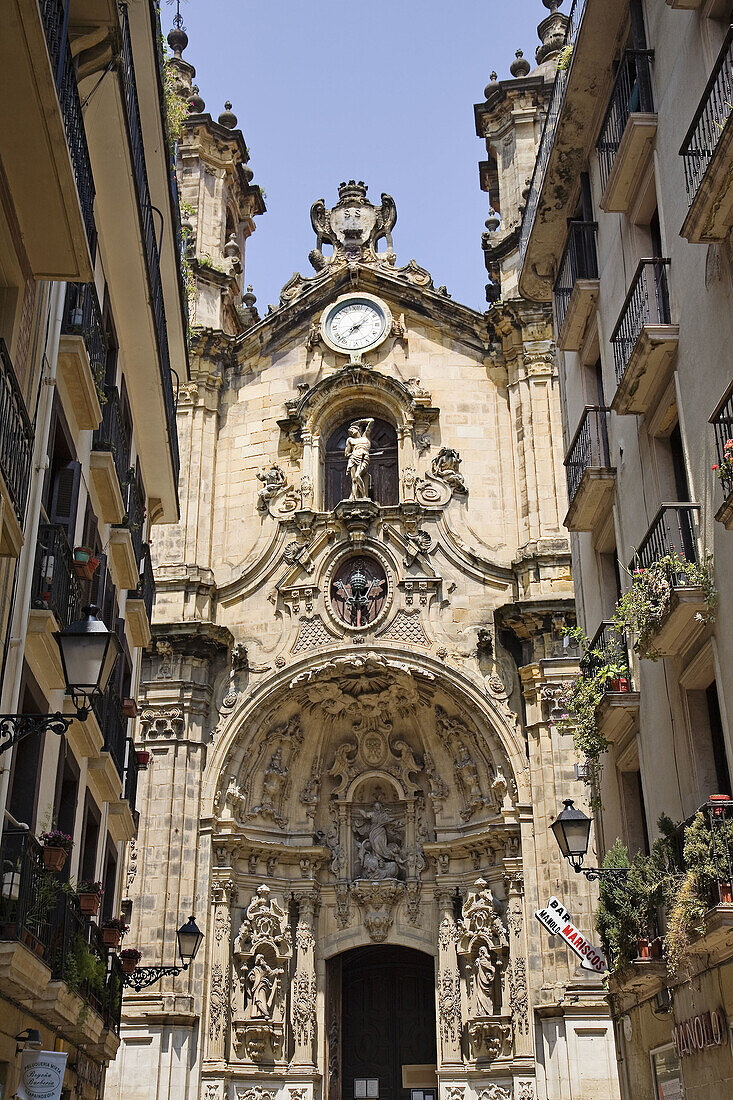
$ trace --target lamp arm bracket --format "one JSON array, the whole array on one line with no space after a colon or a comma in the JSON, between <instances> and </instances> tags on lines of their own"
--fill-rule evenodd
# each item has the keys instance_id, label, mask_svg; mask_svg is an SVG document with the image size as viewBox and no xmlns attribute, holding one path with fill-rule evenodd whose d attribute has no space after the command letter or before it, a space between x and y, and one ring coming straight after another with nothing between
<instances>
[{"instance_id":1,"label":"lamp arm bracket","mask_svg":"<svg viewBox=\"0 0 733 1100\"><path fill-rule=\"evenodd\" d=\"M58 712L46 715L36 714L12 714L0 715L0 753L9 749L26 737L35 734L41 734L45 732L52 732L59 736L64 736L68 731L73 720L73 716L66 716Z\"/></svg>"},{"instance_id":2,"label":"lamp arm bracket","mask_svg":"<svg viewBox=\"0 0 733 1100\"><path fill-rule=\"evenodd\" d=\"M165 976L176 976L184 970L188 969L188 963L181 966L155 966L138 968L131 974L123 974L123 985L131 988L138 992L156 982Z\"/></svg>"}]
</instances>

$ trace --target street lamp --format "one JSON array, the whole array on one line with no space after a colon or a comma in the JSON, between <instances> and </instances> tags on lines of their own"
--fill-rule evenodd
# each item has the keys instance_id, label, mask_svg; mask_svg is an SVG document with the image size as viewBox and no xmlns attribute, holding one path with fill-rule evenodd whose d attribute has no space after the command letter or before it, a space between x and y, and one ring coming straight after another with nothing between
<instances>
[{"instance_id":1,"label":"street lamp","mask_svg":"<svg viewBox=\"0 0 733 1100\"><path fill-rule=\"evenodd\" d=\"M551 826L559 847L564 858L568 859L576 873L581 873L589 880L599 879L603 876L612 877L624 877L628 874L629 868L583 868L583 862L588 850L591 824L591 819L580 810L575 808L573 799L565 799L563 809Z\"/></svg>"},{"instance_id":2,"label":"street lamp","mask_svg":"<svg viewBox=\"0 0 733 1100\"><path fill-rule=\"evenodd\" d=\"M59 647L66 692L73 700L76 710L75 716L66 716L59 712L47 715L33 714L0 715L0 754L28 735L50 731L62 737L66 734L74 718L84 722L87 718L92 697L105 691L121 648L119 640L115 634L109 631L99 617L100 609L94 606L83 608L83 618L52 634Z\"/></svg>"},{"instance_id":3,"label":"street lamp","mask_svg":"<svg viewBox=\"0 0 733 1100\"><path fill-rule=\"evenodd\" d=\"M131 987L137 992L146 987L153 984L164 976L175 976L187 969L195 957L204 939L204 935L197 926L193 914L186 923L181 926L177 932L178 948L181 959L181 966L167 966L137 967L133 973L123 975L123 985Z\"/></svg>"}]
</instances>

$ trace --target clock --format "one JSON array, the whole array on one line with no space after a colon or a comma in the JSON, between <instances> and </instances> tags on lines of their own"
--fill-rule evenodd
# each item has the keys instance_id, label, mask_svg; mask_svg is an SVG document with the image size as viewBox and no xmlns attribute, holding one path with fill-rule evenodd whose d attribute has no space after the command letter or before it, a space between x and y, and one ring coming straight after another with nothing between
<instances>
[{"instance_id":1,"label":"clock","mask_svg":"<svg viewBox=\"0 0 733 1100\"><path fill-rule=\"evenodd\" d=\"M358 357L361 353L374 349L389 335L392 324L392 317L388 307L376 297L364 293L356 295L347 295L339 299L325 310L321 322L321 334L324 341L332 350Z\"/></svg>"}]
</instances>

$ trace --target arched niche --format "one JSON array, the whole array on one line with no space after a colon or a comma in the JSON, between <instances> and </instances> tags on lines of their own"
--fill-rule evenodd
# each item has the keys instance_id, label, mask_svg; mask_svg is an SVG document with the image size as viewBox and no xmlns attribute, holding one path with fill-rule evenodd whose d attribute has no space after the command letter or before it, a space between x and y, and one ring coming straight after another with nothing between
<instances>
[{"instance_id":1,"label":"arched niche","mask_svg":"<svg viewBox=\"0 0 733 1100\"><path fill-rule=\"evenodd\" d=\"M396 429L392 423L380 417L374 417L370 430L370 462L369 466L370 498L376 503L382 505L396 505L399 501L398 443ZM347 460L345 456L345 448L351 424L363 417L356 406L353 414L334 429L325 442L323 464L324 509L331 512L341 500L349 499L352 484L347 474Z\"/></svg>"}]
</instances>

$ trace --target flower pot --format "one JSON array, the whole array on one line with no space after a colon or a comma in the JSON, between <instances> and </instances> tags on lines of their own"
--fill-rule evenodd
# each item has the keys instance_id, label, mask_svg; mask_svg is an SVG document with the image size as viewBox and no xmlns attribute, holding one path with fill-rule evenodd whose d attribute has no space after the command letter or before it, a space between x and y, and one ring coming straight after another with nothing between
<instances>
[{"instance_id":1,"label":"flower pot","mask_svg":"<svg viewBox=\"0 0 733 1100\"><path fill-rule=\"evenodd\" d=\"M91 548L83 546L73 548L73 554L74 562L83 564L89 562L92 556L92 552Z\"/></svg>"},{"instance_id":2,"label":"flower pot","mask_svg":"<svg viewBox=\"0 0 733 1100\"><path fill-rule=\"evenodd\" d=\"M642 959L650 959L650 949L649 940L645 938L639 938L637 942L638 948L638 953L637 958Z\"/></svg>"},{"instance_id":3,"label":"flower pot","mask_svg":"<svg viewBox=\"0 0 733 1100\"><path fill-rule=\"evenodd\" d=\"M654 959L662 959L662 950L663 942L661 937L657 937L650 942L650 957Z\"/></svg>"},{"instance_id":4,"label":"flower pot","mask_svg":"<svg viewBox=\"0 0 733 1100\"><path fill-rule=\"evenodd\" d=\"M85 561L74 561L74 569L76 574L80 579L89 580L93 578L99 563L99 559L95 557L91 557Z\"/></svg>"},{"instance_id":5,"label":"flower pot","mask_svg":"<svg viewBox=\"0 0 733 1100\"><path fill-rule=\"evenodd\" d=\"M627 677L615 677L611 679L611 688L612 692L623 693L628 693L629 689L629 682Z\"/></svg>"},{"instance_id":6,"label":"flower pot","mask_svg":"<svg viewBox=\"0 0 733 1100\"><path fill-rule=\"evenodd\" d=\"M55 872L60 872L65 865L68 855L67 849L53 846L44 846L43 853L44 867L48 870Z\"/></svg>"},{"instance_id":7,"label":"flower pot","mask_svg":"<svg viewBox=\"0 0 733 1100\"><path fill-rule=\"evenodd\" d=\"M122 932L116 928L102 928L102 937L104 945L108 947L114 948L118 947L122 937Z\"/></svg>"},{"instance_id":8,"label":"flower pot","mask_svg":"<svg viewBox=\"0 0 733 1100\"><path fill-rule=\"evenodd\" d=\"M86 915L94 916L98 913L101 903L101 895L96 893L81 893L78 895L81 912Z\"/></svg>"},{"instance_id":9,"label":"flower pot","mask_svg":"<svg viewBox=\"0 0 733 1100\"><path fill-rule=\"evenodd\" d=\"M124 698L122 705L123 714L128 718L135 718L137 715L137 705L135 700L130 698Z\"/></svg>"},{"instance_id":10,"label":"flower pot","mask_svg":"<svg viewBox=\"0 0 733 1100\"><path fill-rule=\"evenodd\" d=\"M720 900L720 904L733 904L733 890L730 882L720 882L718 885Z\"/></svg>"},{"instance_id":11,"label":"flower pot","mask_svg":"<svg viewBox=\"0 0 733 1100\"><path fill-rule=\"evenodd\" d=\"M138 768L144 769L148 767L150 756L150 752L147 750L137 750L136 753Z\"/></svg>"},{"instance_id":12,"label":"flower pot","mask_svg":"<svg viewBox=\"0 0 733 1100\"><path fill-rule=\"evenodd\" d=\"M120 961L123 974L129 975L133 974L138 964L139 960L128 958L121 958Z\"/></svg>"}]
</instances>

